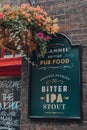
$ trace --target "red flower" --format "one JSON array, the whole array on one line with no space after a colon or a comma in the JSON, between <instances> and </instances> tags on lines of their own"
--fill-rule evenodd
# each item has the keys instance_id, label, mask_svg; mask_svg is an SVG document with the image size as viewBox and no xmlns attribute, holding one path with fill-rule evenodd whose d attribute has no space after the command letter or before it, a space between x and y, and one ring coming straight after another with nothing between
<instances>
[{"instance_id":1,"label":"red flower","mask_svg":"<svg viewBox=\"0 0 87 130\"><path fill-rule=\"evenodd\" d=\"M0 14L0 18L4 18L4 15L1 11Z\"/></svg>"},{"instance_id":2,"label":"red flower","mask_svg":"<svg viewBox=\"0 0 87 130\"><path fill-rule=\"evenodd\" d=\"M43 34L44 33L40 32L37 34L38 38L42 39L43 38Z\"/></svg>"},{"instance_id":3,"label":"red flower","mask_svg":"<svg viewBox=\"0 0 87 130\"><path fill-rule=\"evenodd\" d=\"M50 39L52 37L48 36L45 36L44 39L45 41Z\"/></svg>"}]
</instances>

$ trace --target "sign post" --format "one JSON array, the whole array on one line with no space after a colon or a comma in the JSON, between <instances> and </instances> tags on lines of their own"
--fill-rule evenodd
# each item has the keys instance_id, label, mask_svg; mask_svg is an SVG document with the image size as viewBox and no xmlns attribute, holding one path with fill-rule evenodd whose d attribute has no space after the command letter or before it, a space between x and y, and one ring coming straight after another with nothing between
<instances>
[{"instance_id":1,"label":"sign post","mask_svg":"<svg viewBox=\"0 0 87 130\"><path fill-rule=\"evenodd\" d=\"M71 42L65 35L61 34L57 34L57 36L54 36L49 47L48 48L47 52L44 58L36 58L35 60L36 66L32 66L31 71L31 75L30 94L30 102L29 117L32 118L50 118L69 119L81 119L81 74L81 66L80 61L81 63L80 50L80 46L78 45L72 45Z\"/></svg>"}]
</instances>

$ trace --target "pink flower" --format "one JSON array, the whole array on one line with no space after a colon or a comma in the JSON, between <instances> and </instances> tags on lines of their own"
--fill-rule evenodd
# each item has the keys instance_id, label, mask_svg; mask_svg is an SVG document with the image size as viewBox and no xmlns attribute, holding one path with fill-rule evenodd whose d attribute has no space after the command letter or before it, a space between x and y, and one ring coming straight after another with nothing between
<instances>
[{"instance_id":1,"label":"pink flower","mask_svg":"<svg viewBox=\"0 0 87 130\"><path fill-rule=\"evenodd\" d=\"M44 40L49 40L50 38L50 36L46 36L45 35Z\"/></svg>"},{"instance_id":2,"label":"pink flower","mask_svg":"<svg viewBox=\"0 0 87 130\"><path fill-rule=\"evenodd\" d=\"M43 33L40 32L37 34L38 38L42 39L43 37Z\"/></svg>"},{"instance_id":3,"label":"pink flower","mask_svg":"<svg viewBox=\"0 0 87 130\"><path fill-rule=\"evenodd\" d=\"M0 14L0 18L4 18L4 15L1 11Z\"/></svg>"}]
</instances>

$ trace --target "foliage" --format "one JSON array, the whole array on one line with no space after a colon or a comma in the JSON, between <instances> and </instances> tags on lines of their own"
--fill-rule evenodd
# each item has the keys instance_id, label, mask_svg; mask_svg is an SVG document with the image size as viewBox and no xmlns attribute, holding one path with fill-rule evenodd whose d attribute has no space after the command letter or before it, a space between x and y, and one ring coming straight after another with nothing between
<instances>
[{"instance_id":1,"label":"foliage","mask_svg":"<svg viewBox=\"0 0 87 130\"><path fill-rule=\"evenodd\" d=\"M9 50L13 52L15 52L19 53L23 55L26 55L27 53L32 54L33 51L35 51L37 52L39 56L44 56L46 52L46 50L48 43L51 38L52 35L56 35L54 34L58 31L58 27L59 28L57 24L58 22L57 18L53 19L49 16L48 15L43 9L38 6L36 7L32 7L28 4L23 4L20 6L16 6L4 5L0 10L0 45Z\"/></svg>"}]
</instances>

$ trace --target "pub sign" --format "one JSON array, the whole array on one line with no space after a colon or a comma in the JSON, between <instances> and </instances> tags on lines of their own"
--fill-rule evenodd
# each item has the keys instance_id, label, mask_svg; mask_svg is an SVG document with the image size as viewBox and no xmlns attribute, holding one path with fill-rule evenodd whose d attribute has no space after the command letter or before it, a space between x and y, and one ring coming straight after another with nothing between
<instances>
[{"instance_id":1,"label":"pub sign","mask_svg":"<svg viewBox=\"0 0 87 130\"><path fill-rule=\"evenodd\" d=\"M81 45L72 45L71 41L63 34L58 34L55 36L53 36L52 41L51 39L50 44L47 49L47 53L46 53L45 57L39 58L34 58L35 65L31 67L31 71L30 88L29 113L29 117L32 118L50 118L69 119L81 119L81 73L81 66L80 61L81 63L81 58L80 53L81 55L80 46Z\"/></svg>"}]
</instances>

